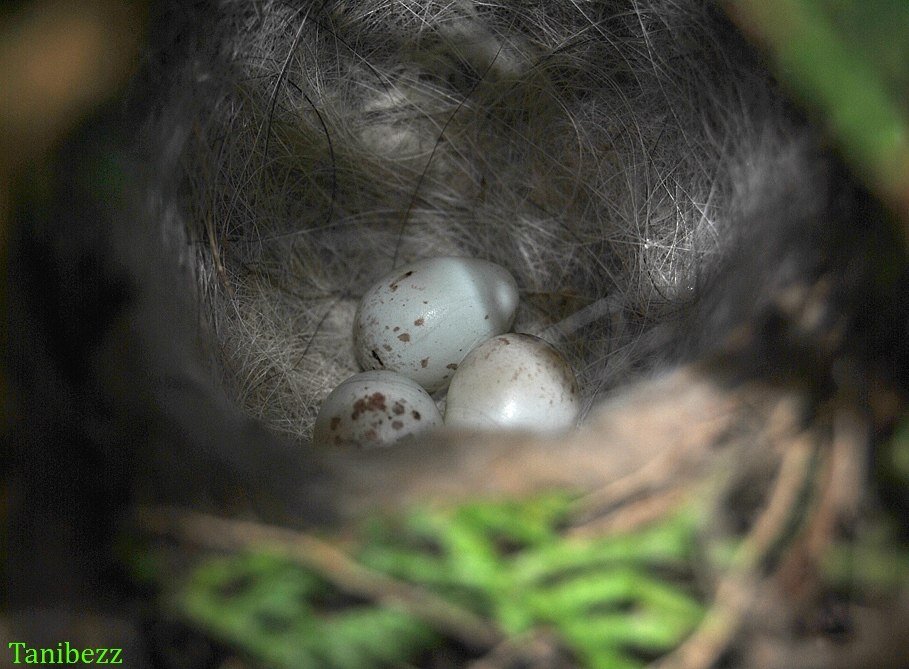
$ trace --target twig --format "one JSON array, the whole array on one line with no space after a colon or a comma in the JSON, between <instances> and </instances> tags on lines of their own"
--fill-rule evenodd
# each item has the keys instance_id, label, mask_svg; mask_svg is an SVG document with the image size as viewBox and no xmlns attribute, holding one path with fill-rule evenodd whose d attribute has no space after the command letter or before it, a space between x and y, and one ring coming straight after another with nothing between
<instances>
[{"instance_id":1,"label":"twig","mask_svg":"<svg viewBox=\"0 0 909 669\"><path fill-rule=\"evenodd\" d=\"M777 579L791 603L808 601L818 590L818 567L825 551L832 542L840 522L854 518L858 512L858 505L862 492L864 474L862 460L867 434L865 423L852 412L844 409L835 414L833 422L833 437L824 462L817 502L803 530L777 571Z\"/></svg>"},{"instance_id":2,"label":"twig","mask_svg":"<svg viewBox=\"0 0 909 669\"><path fill-rule=\"evenodd\" d=\"M588 539L601 538L613 534L634 532L646 525L666 517L683 505L690 496L690 491L684 485L677 485L667 490L652 494L623 506L607 516L596 518L583 524L570 528L563 535L575 539Z\"/></svg>"},{"instance_id":3,"label":"twig","mask_svg":"<svg viewBox=\"0 0 909 669\"><path fill-rule=\"evenodd\" d=\"M367 569L353 561L341 550L308 534L248 521L229 520L188 511L158 508L147 508L139 511L139 526L145 531L214 549L229 551L268 551L314 571L345 593L403 610L472 649L485 650L501 644L506 637L495 625L420 588Z\"/></svg>"},{"instance_id":4,"label":"twig","mask_svg":"<svg viewBox=\"0 0 909 669\"><path fill-rule=\"evenodd\" d=\"M759 577L759 567L785 531L797 503L798 497L810 475L810 463L815 447L810 434L804 433L790 443L785 453L767 505L737 552L731 570L721 579L717 588L713 604L698 629L675 651L651 666L655 669L707 669L714 664L739 630L750 603L754 598Z\"/></svg>"},{"instance_id":5,"label":"twig","mask_svg":"<svg viewBox=\"0 0 909 669\"><path fill-rule=\"evenodd\" d=\"M578 500L573 516L577 523L587 523L595 520L595 516L603 514L613 508L646 494L658 491L675 479L686 463L682 462L683 456L679 449L668 449L643 465L643 466L591 493Z\"/></svg>"},{"instance_id":6,"label":"twig","mask_svg":"<svg viewBox=\"0 0 909 669\"><path fill-rule=\"evenodd\" d=\"M536 632L517 638L507 639L492 649L485 656L466 665L466 669L505 669L516 666L528 667L534 669L552 669L569 666L567 659L561 651L556 637L544 632Z\"/></svg>"},{"instance_id":7,"label":"twig","mask_svg":"<svg viewBox=\"0 0 909 669\"><path fill-rule=\"evenodd\" d=\"M809 533L812 551L817 557L826 548L838 522L842 520L853 520L858 513L858 508L863 490L864 473L864 456L868 439L868 425L851 410L842 409L834 416L829 471L819 505L818 522L810 527L816 531Z\"/></svg>"}]
</instances>

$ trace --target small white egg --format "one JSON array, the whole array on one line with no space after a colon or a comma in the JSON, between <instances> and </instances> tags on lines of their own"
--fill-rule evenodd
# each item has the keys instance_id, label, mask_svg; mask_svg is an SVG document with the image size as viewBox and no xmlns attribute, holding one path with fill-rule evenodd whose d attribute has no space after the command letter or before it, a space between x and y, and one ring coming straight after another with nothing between
<instances>
[{"instance_id":1,"label":"small white egg","mask_svg":"<svg viewBox=\"0 0 909 669\"><path fill-rule=\"evenodd\" d=\"M574 373L562 355L545 341L533 335L510 333L494 337L473 350L461 363L450 384L446 402L445 424L449 426L482 429L496 428L521 429L550 432L568 429L576 424L579 411L579 391Z\"/></svg>"},{"instance_id":2,"label":"small white egg","mask_svg":"<svg viewBox=\"0 0 909 669\"><path fill-rule=\"evenodd\" d=\"M385 446L399 440L442 425L442 417L434 402L427 392L412 380L394 372L381 370L360 373L345 380L334 389L324 401L315 423L313 443L330 445L357 444L366 447Z\"/></svg>"},{"instance_id":3,"label":"small white egg","mask_svg":"<svg viewBox=\"0 0 909 669\"><path fill-rule=\"evenodd\" d=\"M517 284L509 272L497 264L477 259L453 257L438 257L415 262L391 272L365 293L358 307L354 327L354 342L357 359L363 369L390 369L405 375L432 392L445 388L464 357L478 344L493 336L506 332L511 326L518 303Z\"/></svg>"}]
</instances>

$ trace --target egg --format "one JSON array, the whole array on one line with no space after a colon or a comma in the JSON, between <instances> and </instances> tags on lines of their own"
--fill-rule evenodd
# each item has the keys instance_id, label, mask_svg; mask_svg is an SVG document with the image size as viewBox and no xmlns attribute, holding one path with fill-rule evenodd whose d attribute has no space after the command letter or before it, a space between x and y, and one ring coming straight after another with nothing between
<instances>
[{"instance_id":1,"label":"egg","mask_svg":"<svg viewBox=\"0 0 909 669\"><path fill-rule=\"evenodd\" d=\"M454 257L439 257L419 261L402 267L387 275L364 294L356 314L354 328L355 353L361 368L394 370L412 379L432 393L445 388L461 362L471 349L487 339L510 330L518 304L517 283L507 270L494 263L477 259Z\"/></svg>"},{"instance_id":2,"label":"egg","mask_svg":"<svg viewBox=\"0 0 909 669\"><path fill-rule=\"evenodd\" d=\"M413 436L443 424L442 416L429 394L414 381L394 372L380 370L360 373L347 379L337 386L324 400L314 428L313 443L330 445L357 444L365 447L386 446L404 438Z\"/></svg>"},{"instance_id":3,"label":"egg","mask_svg":"<svg viewBox=\"0 0 909 669\"><path fill-rule=\"evenodd\" d=\"M580 406L578 385L573 371L562 355L545 341L533 335L509 333L491 338L472 351L462 362L452 379L447 395L445 421L447 426L482 429L495 428L520 429L548 432L565 430L576 425Z\"/></svg>"}]
</instances>

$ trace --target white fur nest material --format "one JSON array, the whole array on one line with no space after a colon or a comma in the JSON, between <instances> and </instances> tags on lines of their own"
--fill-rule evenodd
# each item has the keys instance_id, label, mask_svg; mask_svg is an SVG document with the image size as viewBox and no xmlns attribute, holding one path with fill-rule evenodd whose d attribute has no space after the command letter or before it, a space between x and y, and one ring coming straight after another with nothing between
<instances>
[{"instance_id":1,"label":"white fur nest material","mask_svg":"<svg viewBox=\"0 0 909 669\"><path fill-rule=\"evenodd\" d=\"M782 164L792 173L794 124L752 55L710 2L670 0L530 1L501 2L389 0L255 3L223 0L195 36L198 52L187 64L167 73L172 103L157 114L151 137L180 156L180 206L195 253L196 276L229 390L246 410L279 431L307 440L321 399L342 379L357 371L351 349L352 314L359 296L373 281L403 261L435 255L464 255L488 259L506 266L516 276L523 299L515 329L541 333L561 347L577 371L588 404L638 374L683 357L672 330L737 237L736 225L758 196L779 182Z\"/></svg>"}]
</instances>

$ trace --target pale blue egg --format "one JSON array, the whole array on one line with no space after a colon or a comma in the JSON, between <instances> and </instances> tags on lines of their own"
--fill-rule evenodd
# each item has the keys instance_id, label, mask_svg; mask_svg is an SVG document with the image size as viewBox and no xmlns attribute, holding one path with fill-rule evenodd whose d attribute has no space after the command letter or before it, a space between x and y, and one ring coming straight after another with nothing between
<instances>
[{"instance_id":1,"label":"pale blue egg","mask_svg":"<svg viewBox=\"0 0 909 669\"><path fill-rule=\"evenodd\" d=\"M464 357L478 344L510 329L519 301L516 282L508 271L495 263L472 258L438 257L411 263L385 276L364 294L355 317L354 334L355 353L362 368L394 370L412 379L431 392L445 388Z\"/></svg>"}]
</instances>

